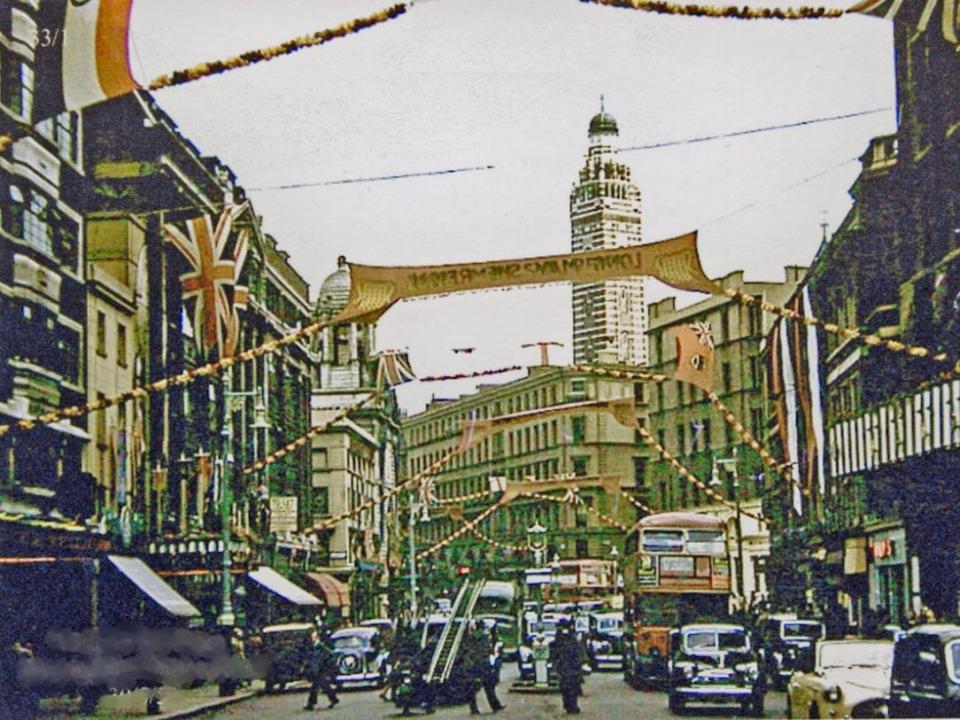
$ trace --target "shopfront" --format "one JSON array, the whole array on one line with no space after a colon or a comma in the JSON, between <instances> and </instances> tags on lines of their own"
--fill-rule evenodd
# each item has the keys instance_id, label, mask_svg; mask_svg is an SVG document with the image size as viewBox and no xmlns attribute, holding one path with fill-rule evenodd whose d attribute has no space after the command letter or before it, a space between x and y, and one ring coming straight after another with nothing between
<instances>
[{"instance_id":1,"label":"shopfront","mask_svg":"<svg viewBox=\"0 0 960 720\"><path fill-rule=\"evenodd\" d=\"M910 585L908 574L906 535L902 526L872 531L867 536L867 551L869 563L869 604L871 609L887 615L890 623L901 624L909 612Z\"/></svg>"}]
</instances>

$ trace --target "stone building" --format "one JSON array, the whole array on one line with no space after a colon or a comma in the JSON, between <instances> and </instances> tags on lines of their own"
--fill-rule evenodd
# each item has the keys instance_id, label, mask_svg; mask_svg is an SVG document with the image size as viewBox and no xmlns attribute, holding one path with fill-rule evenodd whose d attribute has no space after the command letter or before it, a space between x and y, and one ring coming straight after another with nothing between
<instances>
[{"instance_id":1,"label":"stone building","mask_svg":"<svg viewBox=\"0 0 960 720\"><path fill-rule=\"evenodd\" d=\"M619 129L614 118L601 110L589 123L589 146L570 197L571 244L573 253L641 244L640 189L632 182L630 168L618 160L615 144ZM645 277L636 277L596 283L573 283L573 318L574 360L578 363L596 362L599 352L609 349L616 351L616 362L634 366L647 364L646 330Z\"/></svg>"},{"instance_id":2,"label":"stone building","mask_svg":"<svg viewBox=\"0 0 960 720\"><path fill-rule=\"evenodd\" d=\"M685 382L670 380L650 386L648 429L655 438L695 476L747 513L759 516L763 493L782 491L780 477L769 477L757 454L736 433L702 391ZM672 376L676 369L675 328L697 322L709 324L715 348L715 390L720 399L762 443L765 435L764 378L760 347L772 321L755 306L744 306L726 296L716 295L678 309L674 296L649 305L650 323L648 338L651 355L650 371ZM769 527L757 520L711 498L678 475L667 461L657 458L648 463L642 490L650 505L657 511L688 510L718 515L727 522L733 586L743 603L766 595L764 569L770 550ZM736 290L778 305L793 293L806 268L786 267L784 282L746 281L743 271L732 272L716 281L723 288Z\"/></svg>"}]
</instances>

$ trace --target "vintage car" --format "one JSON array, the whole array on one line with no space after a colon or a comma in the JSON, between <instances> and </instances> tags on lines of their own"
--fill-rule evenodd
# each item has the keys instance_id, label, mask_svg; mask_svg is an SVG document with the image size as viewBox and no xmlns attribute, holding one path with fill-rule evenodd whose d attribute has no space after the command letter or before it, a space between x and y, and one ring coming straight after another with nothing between
<instances>
[{"instance_id":1,"label":"vintage car","mask_svg":"<svg viewBox=\"0 0 960 720\"><path fill-rule=\"evenodd\" d=\"M803 671L794 673L789 681L787 704L789 718L865 718L886 717L890 689L891 669L893 658L893 643L887 640L866 640L857 639L821 641L817 643L813 660Z\"/></svg>"},{"instance_id":2,"label":"vintage car","mask_svg":"<svg viewBox=\"0 0 960 720\"><path fill-rule=\"evenodd\" d=\"M921 625L910 630L895 645L889 708L891 717L960 717L960 625Z\"/></svg>"},{"instance_id":3,"label":"vintage car","mask_svg":"<svg viewBox=\"0 0 960 720\"><path fill-rule=\"evenodd\" d=\"M670 675L669 708L675 714L681 714L689 703L723 704L738 703L742 712L757 717L763 717L765 681L759 669L756 655L752 649L748 632L740 625L712 623L686 625L670 632L670 648L669 671Z\"/></svg>"},{"instance_id":4,"label":"vintage car","mask_svg":"<svg viewBox=\"0 0 960 720\"><path fill-rule=\"evenodd\" d=\"M262 641L260 652L269 657L265 675L265 688L268 693L276 689L282 690L287 683L305 679L305 647L309 640L311 633L316 627L313 623L288 623L263 627L259 634Z\"/></svg>"},{"instance_id":5,"label":"vintage car","mask_svg":"<svg viewBox=\"0 0 960 720\"><path fill-rule=\"evenodd\" d=\"M386 682L389 671L386 661L389 654L383 645L380 629L375 627L356 626L339 629L331 635L331 642L337 668L337 681L341 686L354 685L370 685L381 688Z\"/></svg>"},{"instance_id":6,"label":"vintage car","mask_svg":"<svg viewBox=\"0 0 960 720\"><path fill-rule=\"evenodd\" d=\"M623 636L623 612L596 612L589 615L589 629L586 641L588 655L590 664L593 669L609 668L619 670L623 668L622 640Z\"/></svg>"},{"instance_id":7,"label":"vintage car","mask_svg":"<svg viewBox=\"0 0 960 720\"><path fill-rule=\"evenodd\" d=\"M824 625L817 620L799 619L794 615L774 615L761 619L757 626L755 638L762 668L769 682L776 688L783 688L796 669L810 665L815 641L822 639L825 635Z\"/></svg>"}]
</instances>

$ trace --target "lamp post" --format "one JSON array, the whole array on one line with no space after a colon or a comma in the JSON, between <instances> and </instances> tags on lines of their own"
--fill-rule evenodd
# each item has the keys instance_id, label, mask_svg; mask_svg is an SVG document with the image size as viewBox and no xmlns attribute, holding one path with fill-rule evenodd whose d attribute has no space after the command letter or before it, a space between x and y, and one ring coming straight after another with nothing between
<instances>
[{"instance_id":1,"label":"lamp post","mask_svg":"<svg viewBox=\"0 0 960 720\"><path fill-rule=\"evenodd\" d=\"M415 526L418 519L417 516L422 513L421 520L428 520L429 517L426 505L416 501L412 501L409 510L409 523L408 527L409 545L409 571L410 593L410 608L411 614L414 619L417 617L418 609L418 595L417 578L416 557Z\"/></svg>"},{"instance_id":2,"label":"lamp post","mask_svg":"<svg viewBox=\"0 0 960 720\"><path fill-rule=\"evenodd\" d=\"M527 542L528 548L533 554L534 567L542 568L545 554L545 542L546 528L540 524L538 520L535 520L534 525L527 527ZM538 619L542 619L543 593L542 584L538 583L536 586L537 613Z\"/></svg>"},{"instance_id":3,"label":"lamp post","mask_svg":"<svg viewBox=\"0 0 960 720\"><path fill-rule=\"evenodd\" d=\"M560 575L561 567L559 555L555 553L551 562L551 598L554 603L558 603L559 597Z\"/></svg>"},{"instance_id":4,"label":"lamp post","mask_svg":"<svg viewBox=\"0 0 960 720\"><path fill-rule=\"evenodd\" d=\"M235 623L232 601L231 552L231 532L230 523L233 500L232 493L232 477L228 477L228 472L231 476L235 468L235 459L233 447L233 426L230 400L239 397L249 397L255 395L255 391L231 391L226 388L228 380L224 378L222 388L224 406L221 431L222 447L222 458L217 461L220 466L220 500L221 532L223 548L222 563L222 586L221 611L216 623L222 627L232 627Z\"/></svg>"},{"instance_id":5,"label":"lamp post","mask_svg":"<svg viewBox=\"0 0 960 720\"><path fill-rule=\"evenodd\" d=\"M618 564L619 552L616 546L611 546L610 555L611 560L613 563L613 588L614 594L617 594L619 583L619 569Z\"/></svg>"},{"instance_id":6,"label":"lamp post","mask_svg":"<svg viewBox=\"0 0 960 720\"><path fill-rule=\"evenodd\" d=\"M258 438L261 430L264 430L264 441L262 449L263 456L267 455L267 432L271 427L267 419L267 411L263 392L257 397L254 409L254 421L251 427L253 431L253 458L255 462L261 459ZM258 485L255 502L256 520L259 521L261 514L259 485L263 485L263 480L260 476L261 473L267 474L265 469L257 470ZM262 537L266 534L265 529L260 527L260 523L255 521L257 534ZM245 499L245 512L246 522L249 523L250 519L249 508L246 504L249 500ZM249 499L249 492L244 496Z\"/></svg>"},{"instance_id":7,"label":"lamp post","mask_svg":"<svg viewBox=\"0 0 960 720\"><path fill-rule=\"evenodd\" d=\"M733 480L732 487L735 501L736 517L735 523L737 538L738 572L736 578L736 587L742 603L744 600L745 574L742 523L742 513L737 462L737 448L733 447L732 458L714 458L711 485L716 486L720 484L718 468L722 467L732 472Z\"/></svg>"}]
</instances>

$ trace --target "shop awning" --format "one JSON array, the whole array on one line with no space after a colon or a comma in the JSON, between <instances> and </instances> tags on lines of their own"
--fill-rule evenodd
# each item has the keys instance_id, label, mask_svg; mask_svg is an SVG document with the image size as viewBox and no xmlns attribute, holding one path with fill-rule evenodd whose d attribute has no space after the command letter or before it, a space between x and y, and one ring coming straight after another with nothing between
<instances>
[{"instance_id":1,"label":"shop awning","mask_svg":"<svg viewBox=\"0 0 960 720\"><path fill-rule=\"evenodd\" d=\"M195 617L201 614L199 610L170 586L140 559L115 555L108 555L110 562L124 575L149 597L173 616L187 618Z\"/></svg>"},{"instance_id":2,"label":"shop awning","mask_svg":"<svg viewBox=\"0 0 960 720\"><path fill-rule=\"evenodd\" d=\"M306 576L319 590L326 601L329 607L349 607L349 589L347 585L333 576L325 573L308 572Z\"/></svg>"},{"instance_id":3,"label":"shop awning","mask_svg":"<svg viewBox=\"0 0 960 720\"><path fill-rule=\"evenodd\" d=\"M322 601L293 583L285 577L268 566L260 566L259 568L248 573L248 577L266 589L292 603L302 606L316 606L323 605Z\"/></svg>"}]
</instances>

